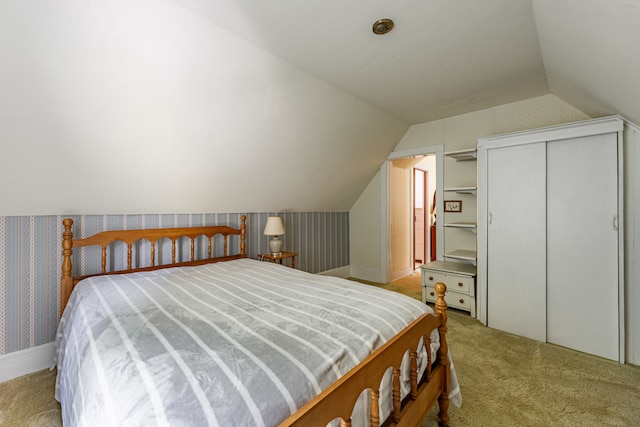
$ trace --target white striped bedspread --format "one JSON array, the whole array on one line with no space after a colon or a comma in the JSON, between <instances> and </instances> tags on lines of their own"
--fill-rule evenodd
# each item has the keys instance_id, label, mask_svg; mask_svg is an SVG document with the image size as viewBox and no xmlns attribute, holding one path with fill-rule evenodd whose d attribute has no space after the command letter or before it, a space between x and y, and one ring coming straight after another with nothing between
<instances>
[{"instance_id":1,"label":"white striped bedspread","mask_svg":"<svg viewBox=\"0 0 640 427\"><path fill-rule=\"evenodd\" d=\"M273 263L242 259L194 267L173 268L148 272L96 277L83 280L75 288L61 319L56 340L56 360L57 366L56 397L61 403L64 426L275 426L330 385L423 313L430 310L424 303L400 294L342 279L306 273ZM459 403L459 389L454 375L453 404Z\"/></svg>"}]
</instances>

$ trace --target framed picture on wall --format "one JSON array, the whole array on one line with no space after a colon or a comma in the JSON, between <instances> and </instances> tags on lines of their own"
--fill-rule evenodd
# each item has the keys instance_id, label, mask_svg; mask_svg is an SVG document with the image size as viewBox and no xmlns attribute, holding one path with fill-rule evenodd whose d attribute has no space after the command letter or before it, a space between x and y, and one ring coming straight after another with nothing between
<instances>
[{"instance_id":1,"label":"framed picture on wall","mask_svg":"<svg viewBox=\"0 0 640 427\"><path fill-rule=\"evenodd\" d=\"M462 208L462 201L460 200L450 200L444 202L444 211L447 212L461 212Z\"/></svg>"}]
</instances>

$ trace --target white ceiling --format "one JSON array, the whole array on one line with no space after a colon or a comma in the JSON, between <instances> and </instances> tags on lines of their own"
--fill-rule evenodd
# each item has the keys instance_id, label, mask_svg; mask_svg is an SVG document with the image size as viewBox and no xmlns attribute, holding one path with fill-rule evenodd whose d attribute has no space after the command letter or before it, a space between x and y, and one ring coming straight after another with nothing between
<instances>
[{"instance_id":1,"label":"white ceiling","mask_svg":"<svg viewBox=\"0 0 640 427\"><path fill-rule=\"evenodd\" d=\"M95 213L170 212L332 211L349 210L365 190L381 165L414 123L422 123L551 93L592 118L616 113L640 125L640 0L164 0L112 0L108 2L24 0L0 3L0 142L0 183L3 214ZM384 17L395 19L396 27L386 36L375 36L370 29L374 21ZM173 173L157 177L161 165L166 165ZM269 185L256 185L268 177ZM55 189L67 188L62 197ZM142 198L138 188L148 189ZM18 175L21 186L12 184Z\"/></svg>"},{"instance_id":2,"label":"white ceiling","mask_svg":"<svg viewBox=\"0 0 640 427\"><path fill-rule=\"evenodd\" d=\"M638 121L640 114L636 106L639 93L635 83L640 60L638 45L640 41L640 6L638 0L348 0L303 1L281 0L171 0L338 88L409 123L421 123L552 93L591 115L620 113ZM388 34L383 36L372 34L371 25L380 18L393 18L396 27Z\"/></svg>"},{"instance_id":3,"label":"white ceiling","mask_svg":"<svg viewBox=\"0 0 640 427\"><path fill-rule=\"evenodd\" d=\"M640 0L534 0L533 2L541 49L551 92L592 117L597 117L612 114L619 114L640 125Z\"/></svg>"}]
</instances>

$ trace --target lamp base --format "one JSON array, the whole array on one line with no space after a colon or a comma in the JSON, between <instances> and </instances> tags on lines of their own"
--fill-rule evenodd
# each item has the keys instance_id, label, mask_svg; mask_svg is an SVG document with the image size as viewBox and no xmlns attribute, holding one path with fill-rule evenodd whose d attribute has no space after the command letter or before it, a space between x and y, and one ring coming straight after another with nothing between
<instances>
[{"instance_id":1,"label":"lamp base","mask_svg":"<svg viewBox=\"0 0 640 427\"><path fill-rule=\"evenodd\" d=\"M281 252L283 244L282 240L277 236L274 236L269 242L270 250L272 254L276 254Z\"/></svg>"}]
</instances>

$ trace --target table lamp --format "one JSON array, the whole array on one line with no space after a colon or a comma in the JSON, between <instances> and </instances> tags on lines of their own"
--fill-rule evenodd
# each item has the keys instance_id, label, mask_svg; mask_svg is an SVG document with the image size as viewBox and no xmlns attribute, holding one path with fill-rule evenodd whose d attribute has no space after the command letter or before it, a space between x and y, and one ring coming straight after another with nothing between
<instances>
[{"instance_id":1,"label":"table lamp","mask_svg":"<svg viewBox=\"0 0 640 427\"><path fill-rule=\"evenodd\" d=\"M269 245L271 253L276 254L281 252L283 243L279 236L284 234L285 232L281 218L277 216L268 217L266 225L264 231L264 235L268 236L272 236L271 240L269 241Z\"/></svg>"}]
</instances>

